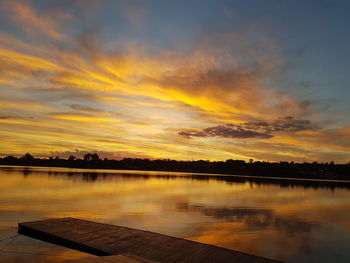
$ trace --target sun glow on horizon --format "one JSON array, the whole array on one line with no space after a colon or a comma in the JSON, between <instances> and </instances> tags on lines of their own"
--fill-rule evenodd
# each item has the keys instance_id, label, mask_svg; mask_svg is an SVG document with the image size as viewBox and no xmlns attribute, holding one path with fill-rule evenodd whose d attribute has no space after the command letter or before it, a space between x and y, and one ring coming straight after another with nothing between
<instances>
[{"instance_id":1,"label":"sun glow on horizon","mask_svg":"<svg viewBox=\"0 0 350 263\"><path fill-rule=\"evenodd\" d=\"M224 27L220 30L205 29L170 45L162 38L153 39L147 33L147 24L162 18L148 17L146 12L135 20L132 3L127 10L132 13L124 16L126 11L118 5L100 1L90 1L84 6L82 1L58 6L54 4L32 1L5 1L0 6L5 22L0 33L0 116L1 136L0 155L21 154L28 152L38 156L49 156L53 152L63 155L79 151L95 151L127 156L187 160L191 159L220 160L235 158L274 161L329 161L348 162L350 149L350 119L342 118L343 112L325 112L323 105L304 99L304 93L284 88L296 83L292 81L278 85L291 59L273 36L263 35L258 30L248 31ZM109 9L121 14L117 19L111 16ZM92 16L102 25L98 27L92 20ZM174 28L169 30L169 34L178 34ZM144 6L145 10L153 11L152 6ZM183 29L184 36L190 31Z\"/></svg>"}]
</instances>

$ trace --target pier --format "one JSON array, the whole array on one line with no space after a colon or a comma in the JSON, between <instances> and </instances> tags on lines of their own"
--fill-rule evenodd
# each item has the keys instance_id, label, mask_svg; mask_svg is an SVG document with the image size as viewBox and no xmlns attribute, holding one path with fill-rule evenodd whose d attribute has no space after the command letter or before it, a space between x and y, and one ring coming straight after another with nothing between
<instances>
[{"instance_id":1,"label":"pier","mask_svg":"<svg viewBox=\"0 0 350 263\"><path fill-rule=\"evenodd\" d=\"M272 263L277 261L212 245L205 244L180 238L165 235L152 232L84 220L73 218L59 218L21 223L18 224L18 232L24 235L63 246L92 254L98 256L107 256L102 258L92 257L90 261L79 260L69 261L73 263L84 262L128 262L132 263L141 262L160 262L164 263L195 262L207 263L211 262L265 263Z\"/></svg>"}]
</instances>

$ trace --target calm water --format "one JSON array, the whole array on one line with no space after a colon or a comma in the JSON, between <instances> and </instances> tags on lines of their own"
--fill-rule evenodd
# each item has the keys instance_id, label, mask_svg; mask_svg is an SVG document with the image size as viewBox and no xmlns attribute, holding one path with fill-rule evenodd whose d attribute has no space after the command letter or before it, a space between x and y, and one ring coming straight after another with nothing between
<instances>
[{"instance_id":1,"label":"calm water","mask_svg":"<svg viewBox=\"0 0 350 263\"><path fill-rule=\"evenodd\" d=\"M64 168L0 167L0 241L0 262L59 262L64 259L84 258L87 254L17 235L11 239L16 234L15 223L48 218L69 216L152 231L225 247L288 262L350 262L350 188L307 185L300 184L296 185L278 181L265 183L251 181L240 178L235 179L198 176L183 173L85 170Z\"/></svg>"}]
</instances>

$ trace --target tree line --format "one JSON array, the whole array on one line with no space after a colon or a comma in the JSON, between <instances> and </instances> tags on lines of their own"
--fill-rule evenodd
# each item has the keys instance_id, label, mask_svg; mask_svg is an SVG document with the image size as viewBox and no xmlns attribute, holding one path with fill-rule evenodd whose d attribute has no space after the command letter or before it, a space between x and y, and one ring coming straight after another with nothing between
<instances>
[{"instance_id":1,"label":"tree line","mask_svg":"<svg viewBox=\"0 0 350 263\"><path fill-rule=\"evenodd\" d=\"M87 168L94 169L110 169L167 171L205 173L226 174L271 177L294 178L324 179L343 180L350 180L350 163L344 164L336 164L333 162L322 163L314 162L310 163L306 162L302 163L288 162L277 162L255 161L251 159L247 162L243 160L237 160L229 159L225 161L210 161L206 160L186 161L180 161L168 159L155 159L157 160L134 158L126 158L119 160L101 159L97 153L88 153L82 158L78 158L72 155L66 159L58 157L42 158L35 158L30 153L26 153L22 157L8 156L0 159L0 165L44 166L53 167Z\"/></svg>"}]
</instances>

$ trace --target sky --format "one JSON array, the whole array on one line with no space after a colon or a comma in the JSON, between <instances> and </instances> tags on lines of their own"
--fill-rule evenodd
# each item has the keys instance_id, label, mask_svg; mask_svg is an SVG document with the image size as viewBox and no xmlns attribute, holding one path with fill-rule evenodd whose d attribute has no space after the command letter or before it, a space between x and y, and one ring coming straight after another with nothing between
<instances>
[{"instance_id":1,"label":"sky","mask_svg":"<svg viewBox=\"0 0 350 263\"><path fill-rule=\"evenodd\" d=\"M22 155L27 152L39 157L57 156L66 157L72 154L79 157L88 152L96 152L102 157L118 159L126 157L190 160L223 160L230 159L309 162L314 161L344 163L350 162L350 66L349 1L335 0L302 1L272 0L202 1L188 0L111 1L105 0L2 0L0 7L0 155Z\"/></svg>"}]
</instances>

